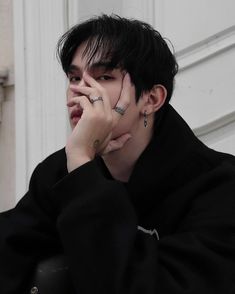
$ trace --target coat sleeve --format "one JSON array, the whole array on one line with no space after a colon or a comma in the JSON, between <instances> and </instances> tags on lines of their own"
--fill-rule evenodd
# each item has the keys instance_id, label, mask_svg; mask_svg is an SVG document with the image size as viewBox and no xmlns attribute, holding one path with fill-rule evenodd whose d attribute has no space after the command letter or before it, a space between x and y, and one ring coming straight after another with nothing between
<instances>
[{"instance_id":1,"label":"coat sleeve","mask_svg":"<svg viewBox=\"0 0 235 294\"><path fill-rule=\"evenodd\" d=\"M158 239L138 229L137 217L125 189L121 183L107 179L102 175L94 162L90 162L71 173L54 186L52 199L59 215L57 222L57 227L67 256L68 256L76 293L80 294L87 293L129 293L134 294L141 293L150 294L154 293L181 294L188 293L192 294L205 293L233 293L235 289L234 279L235 273L235 227L231 220L231 212L234 208L234 199L226 216L222 205L220 214L207 216L207 201L203 208L196 202L191 214L187 214L181 226L173 233ZM220 191L235 191L234 179L225 185L229 189ZM206 192L201 191L202 198L206 199ZM213 203L212 206L220 206L220 203ZM223 206L229 207L228 203Z\"/></svg>"},{"instance_id":2,"label":"coat sleeve","mask_svg":"<svg viewBox=\"0 0 235 294\"><path fill-rule=\"evenodd\" d=\"M0 294L25 293L29 293L26 290L37 261L47 254L51 254L58 246L58 242L56 238L56 231L55 222L49 213L49 209L44 207L48 192L41 178L43 173L41 169L41 164L39 164L32 175L28 191L26 194L13 209L1 213L0 216ZM37 201L41 198L41 202Z\"/></svg>"}]
</instances>

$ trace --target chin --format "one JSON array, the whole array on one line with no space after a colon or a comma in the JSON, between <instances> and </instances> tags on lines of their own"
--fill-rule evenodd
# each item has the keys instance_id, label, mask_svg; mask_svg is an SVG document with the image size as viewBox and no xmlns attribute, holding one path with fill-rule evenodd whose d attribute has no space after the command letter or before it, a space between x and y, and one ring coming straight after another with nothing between
<instances>
[{"instance_id":1,"label":"chin","mask_svg":"<svg viewBox=\"0 0 235 294\"><path fill-rule=\"evenodd\" d=\"M76 125L70 120L70 122L69 122L71 130L73 130L74 129Z\"/></svg>"}]
</instances>

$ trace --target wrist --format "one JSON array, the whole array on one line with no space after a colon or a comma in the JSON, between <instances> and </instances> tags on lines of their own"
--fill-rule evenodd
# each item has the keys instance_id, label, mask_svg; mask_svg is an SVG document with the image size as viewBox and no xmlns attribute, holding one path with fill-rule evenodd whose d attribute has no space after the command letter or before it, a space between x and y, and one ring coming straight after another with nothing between
<instances>
[{"instance_id":1,"label":"wrist","mask_svg":"<svg viewBox=\"0 0 235 294\"><path fill-rule=\"evenodd\" d=\"M81 150L67 150L67 148L65 149L66 153L67 161L67 166L68 172L72 172L75 169L90 161L95 157L93 156L94 157L87 155L89 154L83 154L79 151Z\"/></svg>"}]
</instances>

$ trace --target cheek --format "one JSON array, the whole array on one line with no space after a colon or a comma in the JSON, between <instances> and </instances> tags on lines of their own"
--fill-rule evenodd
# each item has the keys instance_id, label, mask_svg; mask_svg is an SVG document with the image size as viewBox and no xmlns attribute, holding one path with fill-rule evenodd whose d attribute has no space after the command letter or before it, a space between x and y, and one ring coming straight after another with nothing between
<instances>
[{"instance_id":1,"label":"cheek","mask_svg":"<svg viewBox=\"0 0 235 294\"><path fill-rule=\"evenodd\" d=\"M139 123L139 113L136 108L129 108L126 112L124 116L121 117L118 123L113 132L113 136L114 138L124 134L127 133L133 133L136 128L138 127Z\"/></svg>"},{"instance_id":2,"label":"cheek","mask_svg":"<svg viewBox=\"0 0 235 294\"><path fill-rule=\"evenodd\" d=\"M117 103L120 97L121 91L121 83L116 83L116 84L108 86L106 88L107 93L110 99L110 103L112 108L114 108L114 107Z\"/></svg>"},{"instance_id":3,"label":"cheek","mask_svg":"<svg viewBox=\"0 0 235 294\"><path fill-rule=\"evenodd\" d=\"M67 102L71 96L71 89L70 91L69 86L66 91L66 94Z\"/></svg>"},{"instance_id":4,"label":"cheek","mask_svg":"<svg viewBox=\"0 0 235 294\"><path fill-rule=\"evenodd\" d=\"M112 137L115 138L116 138L126 133L132 132L132 130L133 124L130 124L128 119L127 119L124 117L122 117L115 128L113 130Z\"/></svg>"},{"instance_id":5,"label":"cheek","mask_svg":"<svg viewBox=\"0 0 235 294\"><path fill-rule=\"evenodd\" d=\"M78 95L78 93L71 90L69 86L68 87L66 91L66 92L67 102L69 99Z\"/></svg>"}]
</instances>

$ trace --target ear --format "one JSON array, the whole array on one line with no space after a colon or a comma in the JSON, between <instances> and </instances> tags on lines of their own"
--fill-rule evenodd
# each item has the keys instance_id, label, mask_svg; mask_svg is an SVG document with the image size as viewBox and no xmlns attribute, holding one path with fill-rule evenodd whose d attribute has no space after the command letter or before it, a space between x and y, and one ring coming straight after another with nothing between
<instances>
[{"instance_id":1,"label":"ear","mask_svg":"<svg viewBox=\"0 0 235 294\"><path fill-rule=\"evenodd\" d=\"M154 85L151 90L145 93L144 93L143 97L145 101L143 111L149 114L153 113L159 110L164 104L167 96L167 92L166 88L162 85L160 84L156 84L158 85Z\"/></svg>"}]
</instances>

